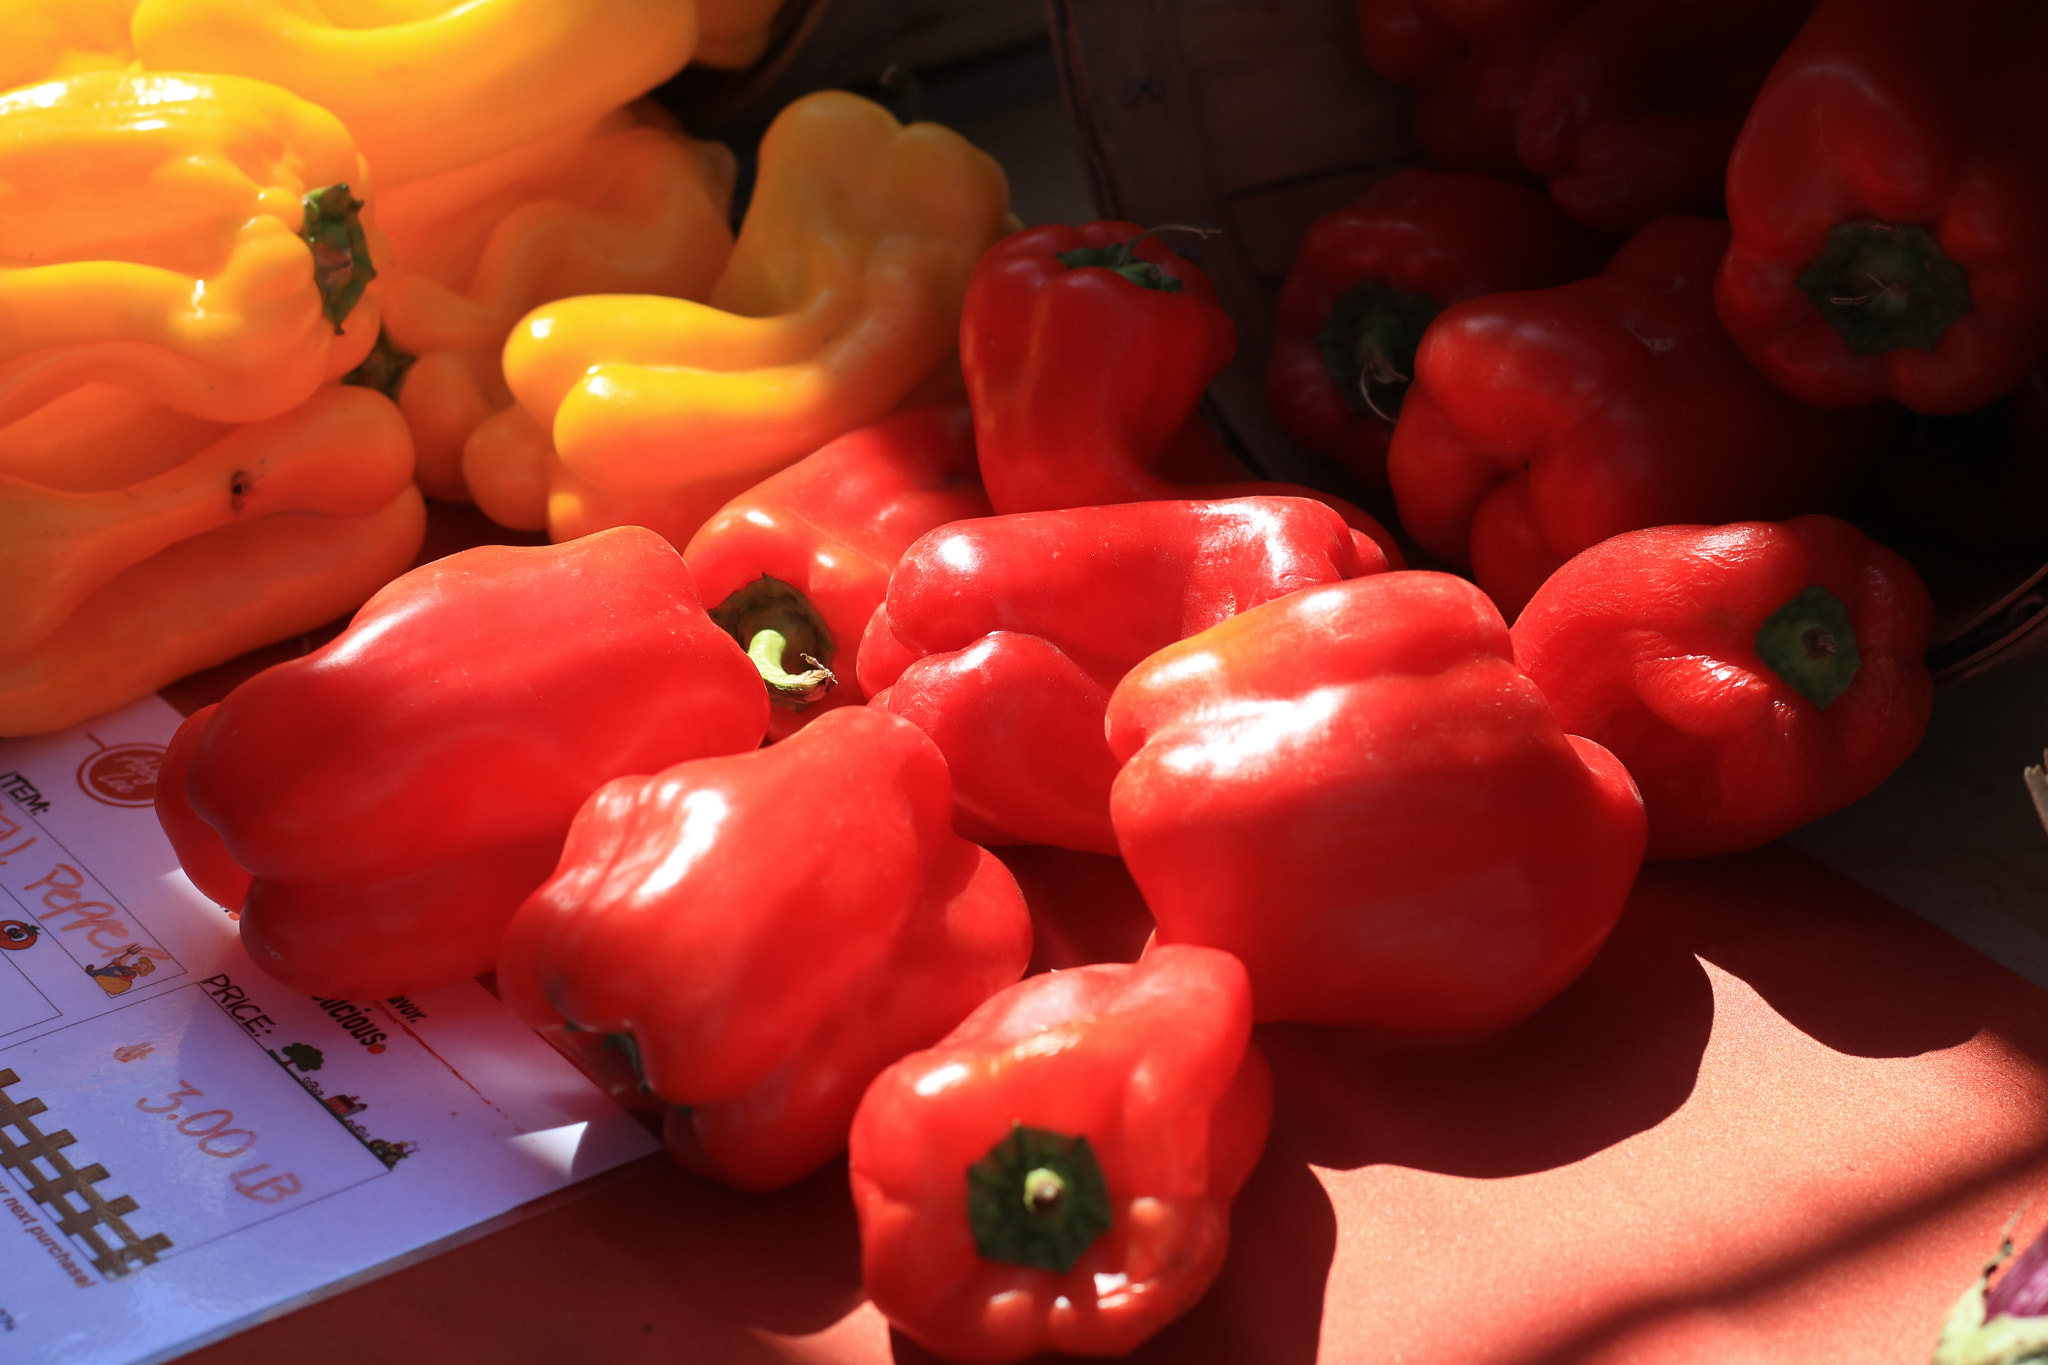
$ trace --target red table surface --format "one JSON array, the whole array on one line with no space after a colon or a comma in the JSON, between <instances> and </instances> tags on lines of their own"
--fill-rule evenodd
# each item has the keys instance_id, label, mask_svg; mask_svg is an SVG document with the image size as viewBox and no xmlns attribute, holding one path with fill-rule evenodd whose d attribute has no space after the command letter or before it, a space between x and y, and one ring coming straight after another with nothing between
<instances>
[{"instance_id":1,"label":"red table surface","mask_svg":"<svg viewBox=\"0 0 2048 1365\"><path fill-rule=\"evenodd\" d=\"M1275 1124L1263 1159L1235 1206L1231 1257L1206 1299L1132 1357L1143 1361L1600 1363L1925 1362L1944 1313L1976 1274L2009 1217L2032 1203L2020 1239L2048 1220L2048 995L1922 921L1796 853L1779 847L1727 859L1647 868L1614 938L1581 980L1535 1017L1482 1047L1453 1051L1402 1050L1337 1028L1261 1026L1276 1082ZM376 1359L514 1362L930 1361L865 1304L843 1162L776 1196L746 1196L692 1178L657 1157L516 1224L191 1354L193 1365L320 1365Z\"/></svg>"}]
</instances>

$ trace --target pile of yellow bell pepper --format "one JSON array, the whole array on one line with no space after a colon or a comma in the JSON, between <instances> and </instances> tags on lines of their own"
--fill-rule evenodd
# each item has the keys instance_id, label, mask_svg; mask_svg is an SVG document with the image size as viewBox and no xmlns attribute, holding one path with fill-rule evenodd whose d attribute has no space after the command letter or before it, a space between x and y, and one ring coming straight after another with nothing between
<instances>
[{"instance_id":1,"label":"pile of yellow bell pepper","mask_svg":"<svg viewBox=\"0 0 2048 1365\"><path fill-rule=\"evenodd\" d=\"M831 92L792 104L763 141L758 188L736 240L730 221L736 161L725 147L688 138L641 95L689 62L743 68L770 40L777 0L0 0L0 734L60 729L196 670L343 615L416 558L429 497L475 500L502 524L566 537L630 521L653 525L680 544L726 497L903 400L958 381L952 355L967 272L1006 223L1006 185L995 163L943 128L901 125L873 103Z\"/></svg>"}]
</instances>

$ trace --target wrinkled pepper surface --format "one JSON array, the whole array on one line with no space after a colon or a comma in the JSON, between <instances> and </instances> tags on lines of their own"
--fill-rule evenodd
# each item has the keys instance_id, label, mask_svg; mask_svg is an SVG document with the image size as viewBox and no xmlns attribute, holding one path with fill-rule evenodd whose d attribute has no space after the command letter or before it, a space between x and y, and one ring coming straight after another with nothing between
<instances>
[{"instance_id":1,"label":"wrinkled pepper surface","mask_svg":"<svg viewBox=\"0 0 2048 1365\"><path fill-rule=\"evenodd\" d=\"M727 267L706 303L651 296L588 296L545 305L516 326L503 352L504 373L519 406L478 427L464 456L464 474L480 507L499 523L567 538L623 520L651 526L681 545L722 503L833 438L884 415L951 356L969 272L1003 229L1008 195L1001 167L957 135L932 123L901 125L881 106L842 91L806 95L780 113L761 144L759 179Z\"/></svg>"},{"instance_id":2,"label":"wrinkled pepper surface","mask_svg":"<svg viewBox=\"0 0 2048 1365\"><path fill-rule=\"evenodd\" d=\"M946 764L917 728L878 711L854 707L833 712L783 742L740 755L704 758L606 784L579 811L554 876L525 902L506 932L497 980L505 1003L535 1028L627 1037L648 1088L669 1105L665 1140L682 1165L746 1189L773 1189L795 1182L842 1150L863 1089L889 1063L937 1040L1023 971L1031 949L1030 919L1014 879L994 856L952 834Z\"/></svg>"},{"instance_id":3,"label":"wrinkled pepper surface","mask_svg":"<svg viewBox=\"0 0 2048 1365\"><path fill-rule=\"evenodd\" d=\"M1599 276L1550 289L1474 298L1444 311L1426 333L1389 454L1390 478L1404 528L1434 554L1471 569L1510 617L1568 557L1615 534L1648 526L1794 516L1819 509L1838 489L1857 460L1887 440L1892 412L1828 413L1794 402L1762 380L1724 334L1713 312L1712 281L1729 230L1718 221L1673 216L1638 232Z\"/></svg>"},{"instance_id":4,"label":"wrinkled pepper surface","mask_svg":"<svg viewBox=\"0 0 2048 1365\"><path fill-rule=\"evenodd\" d=\"M1313 586L1381 572L1388 566L1380 548L1324 505L1299 498L1258 497L1215 501L1151 502L1014 514L943 526L910 546L890 578L886 598L862 640L857 673L872 705L911 720L933 738L949 763L963 831L983 842L1038 843L1113 855L1119 846L1110 822L1109 793L1118 765L1103 737L1104 707L1121 677L1152 652L1256 605Z\"/></svg>"},{"instance_id":5,"label":"wrinkled pepper surface","mask_svg":"<svg viewBox=\"0 0 2048 1365\"><path fill-rule=\"evenodd\" d=\"M728 213L736 169L732 154L720 144L690 140L667 125L657 109L638 107L612 116L519 181L433 220L390 228L393 257L385 288L384 321L389 344L405 355L404 367L389 385L414 434L420 485L432 497L467 500L460 467L464 445L476 425L513 402L500 367L504 343L518 319L542 303L577 295L631 292L695 299L707 298L732 249Z\"/></svg>"},{"instance_id":6,"label":"wrinkled pepper surface","mask_svg":"<svg viewBox=\"0 0 2048 1365\"><path fill-rule=\"evenodd\" d=\"M863 1286L893 1326L951 1361L1006 1363L1049 1350L1090 1355L1126 1354L1194 1304L1215 1278L1227 1252L1231 1202L1259 1160L1273 1110L1270 1071L1250 1037L1252 1002L1244 968L1224 952L1175 944L1152 949L1133 965L1095 965L1030 977L990 999L936 1046L901 1059L874 1080L853 1122L849 1172L861 1232Z\"/></svg>"},{"instance_id":7,"label":"wrinkled pepper surface","mask_svg":"<svg viewBox=\"0 0 2048 1365\"><path fill-rule=\"evenodd\" d=\"M1251 609L1150 656L1118 685L1107 710L1109 746L1119 763L1110 808L1122 853L1157 920L1159 944L1199 943L1236 953L1250 973L1258 1018L1367 1026L1417 1037L1467 1038L1519 1020L1556 995L1588 964L1620 914L1644 853L1643 802L1619 760L1591 741L1566 734L1534 682L1514 665L1508 630L1494 606L1474 585L1449 575L1409 570L1307 590Z\"/></svg>"},{"instance_id":8,"label":"wrinkled pepper surface","mask_svg":"<svg viewBox=\"0 0 2048 1365\"><path fill-rule=\"evenodd\" d=\"M942 524L990 515L976 469L972 418L964 402L907 409L849 433L751 488L720 510L692 537L682 554L714 616L756 660L775 702L768 733L782 738L831 709L867 700L854 669L862 633L885 597L891 572L912 542ZM832 673L830 681L811 676L818 667Z\"/></svg>"},{"instance_id":9,"label":"wrinkled pepper surface","mask_svg":"<svg viewBox=\"0 0 2048 1365\"><path fill-rule=\"evenodd\" d=\"M1913 751L1929 720L1933 688L1923 655L1934 618L1928 591L1905 561L1835 517L1805 516L1782 523L1658 527L1618 536L1577 555L1546 582L1512 629L1516 661L1540 687L1565 729L1610 749L1634 776L1648 810L1650 858L1705 857L1759 846L1869 793Z\"/></svg>"},{"instance_id":10,"label":"wrinkled pepper surface","mask_svg":"<svg viewBox=\"0 0 2048 1365\"><path fill-rule=\"evenodd\" d=\"M411 443L396 410L383 397L351 388L323 387L297 408L260 422L231 427L187 417L120 389L88 384L0 431L0 735L40 733L63 728L135 699L175 679L346 614L411 563L424 533L424 508L412 481Z\"/></svg>"},{"instance_id":11,"label":"wrinkled pepper surface","mask_svg":"<svg viewBox=\"0 0 2048 1365\"><path fill-rule=\"evenodd\" d=\"M146 70L222 72L271 83L331 111L350 129L381 185L395 186L491 157L554 128L588 123L659 84L684 66L694 50L698 26L695 5L672 0L414 0L400 4L358 0L139 0L131 22L135 55Z\"/></svg>"},{"instance_id":12,"label":"wrinkled pepper surface","mask_svg":"<svg viewBox=\"0 0 2048 1365\"><path fill-rule=\"evenodd\" d=\"M1386 448L1424 329L1443 307L1474 296L1554 285L1595 273L1606 260L1609 245L1565 219L1537 190L1494 177L1448 174L1418 168L1396 172L1346 206L1316 220L1303 237L1279 297L1273 345L1264 380L1265 405L1287 433L1305 446L1330 457L1370 485L1386 485Z\"/></svg>"},{"instance_id":13,"label":"wrinkled pepper surface","mask_svg":"<svg viewBox=\"0 0 2048 1365\"><path fill-rule=\"evenodd\" d=\"M96 70L0 96L0 118L10 134L0 145L0 424L9 423L84 382L118 383L183 412L223 422L256 421L283 413L362 360L378 333L376 294L365 295L382 247L363 220L369 191L356 149L335 117L275 87L227 76L157 76Z\"/></svg>"},{"instance_id":14,"label":"wrinkled pepper surface","mask_svg":"<svg viewBox=\"0 0 2048 1365\"><path fill-rule=\"evenodd\" d=\"M183 863L218 868L222 851L253 878L240 908L242 938L254 962L293 987L321 995L374 999L472 977L493 967L505 922L554 868L572 818L589 795L610 779L759 745L768 705L751 664L703 611L686 568L670 546L642 528L623 528L557 547L479 546L421 566L384 587L327 646L258 674L185 724L198 730L182 790L159 786L159 810L186 804L222 847L191 845L195 822L173 813L163 820Z\"/></svg>"},{"instance_id":15,"label":"wrinkled pepper surface","mask_svg":"<svg viewBox=\"0 0 2048 1365\"><path fill-rule=\"evenodd\" d=\"M1921 413L1952 414L1984 406L2011 389L2048 349L2048 210L2048 126L2038 115L2040 73L2048 63L2048 11L2031 0L1824 0L1773 69L1750 112L1727 168L1727 204L1734 235L1716 288L1720 319L1757 368L1786 394L1823 407L1850 407L1890 397Z\"/></svg>"},{"instance_id":16,"label":"wrinkled pepper surface","mask_svg":"<svg viewBox=\"0 0 2048 1365\"><path fill-rule=\"evenodd\" d=\"M1194 485L1174 483L1160 472L1171 451L1188 438L1189 423L1208 383L1228 363L1236 344L1235 328L1201 270L1134 223L1100 220L1079 226L1047 225L1018 233L992 247L976 266L960 321L960 360L975 418L980 465L992 507L1001 514L1145 501L1227 498L1248 495L1308 497L1331 505L1396 558L1395 542L1368 515L1329 493L1262 480Z\"/></svg>"}]
</instances>

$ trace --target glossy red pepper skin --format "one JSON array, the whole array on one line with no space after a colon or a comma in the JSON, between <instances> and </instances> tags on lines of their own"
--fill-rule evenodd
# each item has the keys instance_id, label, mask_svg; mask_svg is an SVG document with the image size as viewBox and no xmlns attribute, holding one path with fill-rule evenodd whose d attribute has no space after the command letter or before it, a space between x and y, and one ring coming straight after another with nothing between
<instances>
[{"instance_id":1,"label":"glossy red pepper skin","mask_svg":"<svg viewBox=\"0 0 2048 1365\"><path fill-rule=\"evenodd\" d=\"M1772 65L1813 9L1813 0L1597 0L1550 35L1535 54L1515 119L1515 146L1521 164L1546 182L1552 200L1570 219L1604 231L1625 234L1669 213L1721 214L1727 160L1750 106Z\"/></svg>"},{"instance_id":2,"label":"glossy red pepper skin","mask_svg":"<svg viewBox=\"0 0 2048 1365\"><path fill-rule=\"evenodd\" d=\"M672 1107L664 1124L668 1148L685 1167L748 1190L790 1185L841 1151L862 1090L888 1063L937 1040L1023 971L1031 950L1030 918L1015 880L993 855L951 834L949 781L939 752L912 725L866 707L834 710L786 740L749 753L689 760L649 777L619 778L597 791L576 815L554 877L527 899L505 934L497 981L504 1001L540 1030L631 1036L647 1086Z\"/></svg>"},{"instance_id":3,"label":"glossy red pepper skin","mask_svg":"<svg viewBox=\"0 0 2048 1365\"><path fill-rule=\"evenodd\" d=\"M1764 383L1721 330L1712 307L1711 284L1728 229L1714 220L1674 217L1659 220L1637 233L1599 276L1550 289L1477 298L1445 310L1427 332L1389 454L1390 478L1404 527L1425 548L1451 562L1466 565L1510 617L1567 558L1614 534L1653 525L1786 517L1814 511L1838 490L1858 458L1887 439L1893 412L1837 413L1806 408Z\"/></svg>"},{"instance_id":4,"label":"glossy red pepper skin","mask_svg":"<svg viewBox=\"0 0 2048 1365\"><path fill-rule=\"evenodd\" d=\"M1544 585L1512 628L1516 662L1536 681L1567 730L1598 742L1622 760L1643 793L1649 821L1649 858L1702 857L1757 847L1870 792L1914 750L1929 720L1933 687L1923 656L1934 616L1927 590L1904 560L1837 518L1806 515L1781 524L1750 522L1717 527L1665 525L1616 537L1577 555ZM1818 586L1844 606L1859 662L1846 689L1821 705L1759 655L1758 631L1774 613Z\"/></svg>"},{"instance_id":5,"label":"glossy red pepper skin","mask_svg":"<svg viewBox=\"0 0 2048 1365\"><path fill-rule=\"evenodd\" d=\"M1121 763L1111 795L1112 816L1125 859L1158 922L1158 943L1201 943L1235 953L1250 972L1259 1019L1359 1025L1415 1037L1468 1038L1521 1019L1561 991L1593 957L1620 913L1643 855L1643 804L1621 763L1594 743L1565 733L1534 683L1514 665L1507 628L1493 605L1473 584L1446 574L1406 571L1308 590L1252 609L1156 653L1124 678L1109 702L1109 747Z\"/></svg>"},{"instance_id":6,"label":"glossy red pepper skin","mask_svg":"<svg viewBox=\"0 0 2048 1365\"><path fill-rule=\"evenodd\" d=\"M1159 472L1209 384L1230 360L1236 345L1235 329L1201 270L1133 223L1100 221L1033 228L998 243L983 256L970 279L961 321L961 364L974 416L982 477L993 509L1001 514L1146 501L1225 498L1250 495L1307 497L1330 505L1395 556L1393 539L1362 511L1328 493L1267 480L1191 485L1173 483ZM1060 253L1111 248L1125 242L1175 288L1148 288L1102 266L1069 267Z\"/></svg>"},{"instance_id":7,"label":"glossy red pepper skin","mask_svg":"<svg viewBox=\"0 0 2048 1365\"><path fill-rule=\"evenodd\" d=\"M1242 498L1071 508L955 523L923 537L904 554L862 646L858 672L871 704L917 723L947 756L964 831L1005 843L1042 843L1100 853L1116 853L1107 800L1116 765L1103 738L1103 708L1121 676L1153 651L1245 608L1305 587L1382 571L1387 564L1378 547L1321 504L1295 498Z\"/></svg>"},{"instance_id":8,"label":"glossy red pepper skin","mask_svg":"<svg viewBox=\"0 0 2048 1365\"><path fill-rule=\"evenodd\" d=\"M1566 220L1539 191L1522 184L1487 176L1448 174L1417 168L1395 172L1343 208L1317 219L1304 235L1279 296L1274 343L1264 378L1264 402L1289 436L1332 459L1371 486L1386 487L1386 448L1399 407L1399 388L1413 373L1413 347L1428 313L1478 295L1550 286L1597 272L1611 245ZM1361 286L1378 286L1413 297L1411 316L1401 317L1403 300L1380 300L1360 317L1358 331L1374 333L1373 343L1345 346L1339 302ZM1360 351L1376 351L1397 379L1375 387L1372 403L1360 389L1370 363ZM1331 350L1351 353L1341 383ZM1399 337L1389 347L1380 336Z\"/></svg>"},{"instance_id":9,"label":"glossy red pepper skin","mask_svg":"<svg viewBox=\"0 0 2048 1365\"><path fill-rule=\"evenodd\" d=\"M894 1326L947 1359L965 1362L1013 1362L1047 1349L1092 1356L1127 1353L1194 1303L1219 1273L1228 1245L1230 1202L1258 1161L1272 1108L1270 1070L1250 1039L1251 997L1243 968L1224 952L1178 946L1152 949L1134 965L1096 965L1031 977L989 1000L944 1040L889 1067L869 1089L854 1120L848 1169L861 1229L863 1281L869 1297ZM1067 1271L1007 1263L980 1255L969 1215L968 1170L1018 1125L1088 1138L1107 1185L1110 1223Z\"/></svg>"},{"instance_id":10,"label":"glossy red pepper skin","mask_svg":"<svg viewBox=\"0 0 2048 1365\"><path fill-rule=\"evenodd\" d=\"M1783 391L1810 404L1846 408L1890 397L1923 414L1952 414L1984 406L2012 388L2048 347L2048 132L2037 112L2040 73L2048 64L2048 13L2032 0L1824 0L1775 66L1752 107L1727 168L1727 203L1734 236L1716 288L1720 319L1757 368ZM1827 249L1835 225L1866 221L1923 228L1967 280L1967 307L1926 350L1917 342L1858 355L1799 282ZM1912 292L1881 281L1861 290L1852 280L1819 292L1865 310L1898 308Z\"/></svg>"},{"instance_id":11,"label":"glossy red pepper skin","mask_svg":"<svg viewBox=\"0 0 2048 1365\"><path fill-rule=\"evenodd\" d=\"M159 784L158 808L180 854L208 890L223 884L210 869L224 856L252 877L240 912L242 938L255 963L295 988L330 997L379 998L470 978L492 968L504 926L523 899L549 875L577 807L604 781L697 756L754 749L765 731L768 704L753 666L699 605L688 571L672 548L644 528L618 528L557 546L471 548L408 572L373 596L339 637L310 654L266 669L187 722L173 747L191 746L183 786Z\"/></svg>"},{"instance_id":12,"label":"glossy red pepper skin","mask_svg":"<svg viewBox=\"0 0 2048 1365\"><path fill-rule=\"evenodd\" d=\"M779 740L830 709L866 701L853 670L862 631L884 596L890 572L909 544L943 523L991 515L979 481L971 415L964 401L901 411L843 436L736 497L701 527L682 551L705 601L714 608L767 574L799 591L825 634L811 652L836 673L837 683L822 699L801 708L775 707L771 713L769 735Z\"/></svg>"}]
</instances>

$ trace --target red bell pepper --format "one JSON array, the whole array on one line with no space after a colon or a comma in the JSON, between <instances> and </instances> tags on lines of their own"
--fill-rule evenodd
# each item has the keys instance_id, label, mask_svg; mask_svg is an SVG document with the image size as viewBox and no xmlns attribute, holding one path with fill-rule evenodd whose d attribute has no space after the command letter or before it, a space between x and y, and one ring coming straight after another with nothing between
<instances>
[{"instance_id":1,"label":"red bell pepper","mask_svg":"<svg viewBox=\"0 0 2048 1365\"><path fill-rule=\"evenodd\" d=\"M1296 498L1245 498L1214 502L1155 502L1018 514L952 524L925 536L904 553L863 643L857 670L871 704L913 721L935 740L951 768L962 831L985 842L1042 843L1101 853L1117 851L1107 800L1116 765L1103 738L1103 708L1121 676L1151 652L1245 608L1305 587L1381 571L1387 564L1376 546L1323 505Z\"/></svg>"},{"instance_id":2,"label":"red bell pepper","mask_svg":"<svg viewBox=\"0 0 2048 1365\"><path fill-rule=\"evenodd\" d=\"M869 1297L896 1328L950 1360L1012 1362L1047 1349L1091 1355L1127 1353L1193 1304L1217 1276L1227 1251L1231 1201L1259 1160L1272 1109L1270 1072L1250 1037L1251 997L1243 967L1226 954L1202 947L1156 947L1133 965L1088 966L1029 978L987 1001L941 1042L886 1069L870 1087L853 1122L848 1169L861 1230L863 1279Z\"/></svg>"},{"instance_id":3,"label":"red bell pepper","mask_svg":"<svg viewBox=\"0 0 2048 1365\"><path fill-rule=\"evenodd\" d=\"M1629 233L1660 216L1679 212L1719 214L1729 155L1751 103L1771 67L1813 9L1813 0L1597 0L1546 39L1532 61L1515 120L1515 145L1521 164L1546 182L1553 201L1571 219L1605 231Z\"/></svg>"},{"instance_id":4,"label":"red bell pepper","mask_svg":"<svg viewBox=\"0 0 2048 1365\"><path fill-rule=\"evenodd\" d=\"M1132 223L1104 221L1033 228L998 243L983 256L970 279L961 321L961 364L974 414L981 472L991 505L1000 514L1135 502L1260 495L1306 497L1329 504L1394 557L1399 553L1383 528L1360 510L1328 493L1268 480L1183 486L1161 476L1160 467L1185 430L1208 384L1232 358L1236 330L1201 270Z\"/></svg>"},{"instance_id":5,"label":"red bell pepper","mask_svg":"<svg viewBox=\"0 0 2048 1365\"><path fill-rule=\"evenodd\" d=\"M993 855L951 834L947 770L937 750L912 725L866 707L833 710L784 741L749 753L687 761L653 775L608 782L578 811L554 876L525 902L505 933L497 980L507 1006L536 1029L621 1038L650 1090L669 1106L664 1137L684 1167L748 1190L790 1185L841 1151L862 1090L889 1063L937 1040L1023 971L1031 950L1030 920L1015 880Z\"/></svg>"},{"instance_id":6,"label":"red bell pepper","mask_svg":"<svg viewBox=\"0 0 2048 1365\"><path fill-rule=\"evenodd\" d=\"M1586 0L1359 0L1360 49L1373 70L1418 92L1413 131L1429 162L1441 169L1526 179L1516 148L1516 122L1541 42L1590 2Z\"/></svg>"},{"instance_id":7,"label":"red bell pepper","mask_svg":"<svg viewBox=\"0 0 2048 1365\"><path fill-rule=\"evenodd\" d=\"M1298 249L1279 297L1276 333L1264 380L1264 401L1289 436L1334 460L1371 486L1386 486L1386 448L1423 330L1444 306L1479 295L1558 284L1596 272L1607 258L1607 244L1568 221L1534 188L1495 178L1412 169L1396 172L1351 202L1311 224Z\"/></svg>"},{"instance_id":8,"label":"red bell pepper","mask_svg":"<svg viewBox=\"0 0 2048 1365\"><path fill-rule=\"evenodd\" d=\"M1952 414L1984 406L2012 388L2048 349L2048 125L2038 112L2040 72L2048 65L2048 11L2035 0L1824 0L1773 69L1750 112L1727 168L1727 204L1734 235L1716 290L1721 321L1772 384L1803 401L1833 408L1863 405L1889 396L1922 413Z\"/></svg>"},{"instance_id":9,"label":"red bell pepper","mask_svg":"<svg viewBox=\"0 0 2048 1365\"><path fill-rule=\"evenodd\" d=\"M266 669L187 721L172 747L190 756L183 784L159 782L157 807L182 861L206 891L233 894L223 858L251 876L239 919L253 961L293 987L326 997L379 998L450 983L491 969L505 922L554 865L575 810L604 781L694 757L754 749L765 731L768 702L753 665L703 611L683 560L654 533L629 526L549 547L480 546L427 564L394 580L363 606L340 636L312 653Z\"/></svg>"},{"instance_id":10,"label":"red bell pepper","mask_svg":"<svg viewBox=\"0 0 2048 1365\"><path fill-rule=\"evenodd\" d=\"M1562 990L1591 959L1618 918L1638 868L1646 838L1642 802L1620 762L1593 742L1565 733L1534 683L1514 665L1506 624L1478 588L1452 575L1407 571L1314 588L1253 608L1150 656L1118 685L1106 714L1110 748L1120 763L1110 807L1122 853L1157 920L1159 944L1200 943L1236 953L1250 972L1259 1019L1364 1025L1404 1035L1453 1038L1478 1034L1521 1019Z\"/></svg>"},{"instance_id":11,"label":"red bell pepper","mask_svg":"<svg viewBox=\"0 0 2048 1365\"><path fill-rule=\"evenodd\" d=\"M913 540L945 522L990 515L978 478L971 416L964 401L898 412L835 440L729 502L693 535L683 553L714 620L735 637L767 678L772 701L769 735L779 740L833 707L865 701L852 670L861 632L883 597L891 569ZM834 676L829 691L809 668L791 667L807 656Z\"/></svg>"},{"instance_id":12,"label":"red bell pepper","mask_svg":"<svg viewBox=\"0 0 2048 1365\"><path fill-rule=\"evenodd\" d=\"M1648 857L1703 857L1760 846L1875 789L1915 748L1929 720L1933 686L1923 656L1934 616L1927 590L1904 560L1832 516L1805 516L1783 523L1656 527L1616 537L1577 555L1542 586L1512 630L1516 662L1537 682L1566 730L1599 743L1620 758L1641 789L1649 820Z\"/></svg>"},{"instance_id":13,"label":"red bell pepper","mask_svg":"<svg viewBox=\"0 0 2048 1365\"><path fill-rule=\"evenodd\" d=\"M1796 516L1823 507L1860 456L1882 444L1894 414L1822 412L1787 399L1754 372L1715 321L1710 287L1728 229L1714 220L1674 217L1659 220L1636 234L1599 276L1546 290L1482 297L1448 308L1424 336L1412 385L1388 453L1390 477L1404 527L1427 549L1453 563L1468 565L1510 617L1568 557L1615 534L1648 526Z\"/></svg>"}]
</instances>

